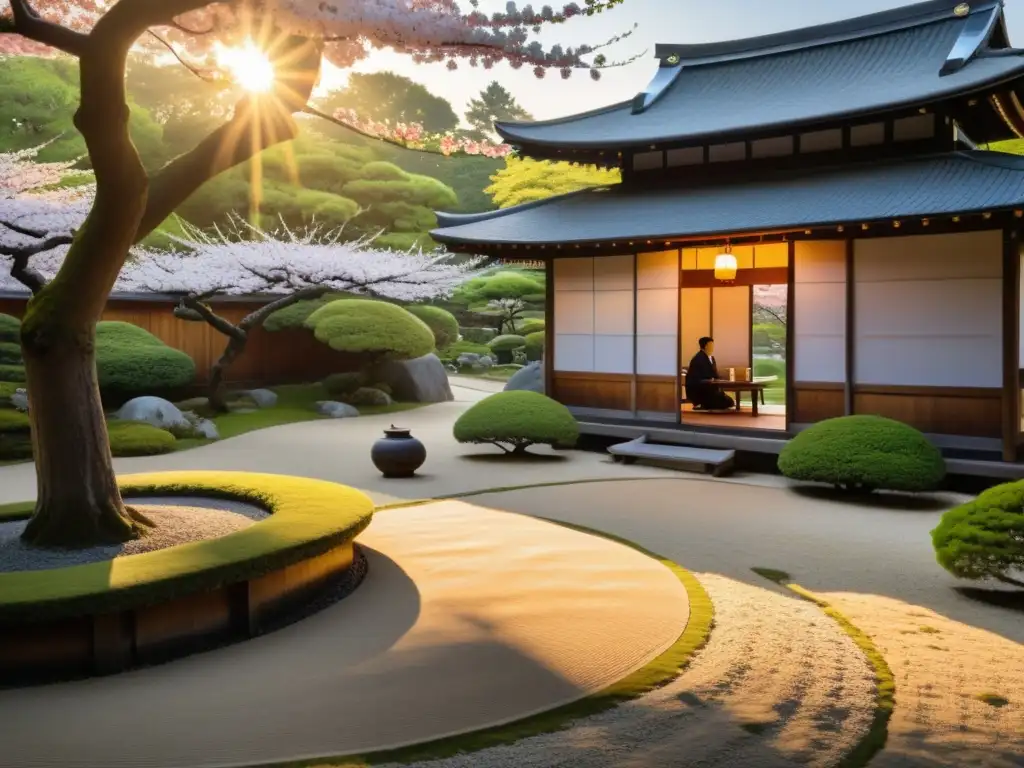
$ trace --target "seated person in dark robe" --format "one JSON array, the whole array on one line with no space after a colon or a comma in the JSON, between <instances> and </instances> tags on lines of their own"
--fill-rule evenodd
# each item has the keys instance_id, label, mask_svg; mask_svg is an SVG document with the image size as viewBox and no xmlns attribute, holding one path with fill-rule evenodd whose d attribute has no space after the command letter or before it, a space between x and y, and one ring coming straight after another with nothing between
<instances>
[{"instance_id":1,"label":"seated person in dark robe","mask_svg":"<svg viewBox=\"0 0 1024 768\"><path fill-rule=\"evenodd\" d=\"M710 337L702 337L699 341L700 350L692 357L687 370L685 383L687 400L693 404L695 410L726 410L734 407L734 400L717 387L705 383L710 380L719 379L718 368L713 356L714 340Z\"/></svg>"}]
</instances>

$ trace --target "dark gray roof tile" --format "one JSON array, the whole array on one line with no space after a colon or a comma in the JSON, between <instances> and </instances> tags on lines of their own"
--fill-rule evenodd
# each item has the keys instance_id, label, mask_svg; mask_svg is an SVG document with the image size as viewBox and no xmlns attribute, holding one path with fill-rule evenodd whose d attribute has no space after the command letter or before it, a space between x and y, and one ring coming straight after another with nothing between
<instances>
[{"instance_id":1,"label":"dark gray roof tile","mask_svg":"<svg viewBox=\"0 0 1024 768\"><path fill-rule=\"evenodd\" d=\"M441 226L430 234L434 239L446 244L548 244L727 235L783 229L834 225L842 223L947 215L1024 207L1024 157L984 151L967 151L882 163L770 175L738 182L679 187L628 187L621 185L592 189L486 214L438 216Z\"/></svg>"}]
</instances>

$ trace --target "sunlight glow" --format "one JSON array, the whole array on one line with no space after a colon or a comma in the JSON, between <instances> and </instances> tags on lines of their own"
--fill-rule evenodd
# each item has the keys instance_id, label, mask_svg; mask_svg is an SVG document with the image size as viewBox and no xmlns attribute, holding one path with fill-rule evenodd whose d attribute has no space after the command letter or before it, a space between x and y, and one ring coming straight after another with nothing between
<instances>
[{"instance_id":1,"label":"sunlight glow","mask_svg":"<svg viewBox=\"0 0 1024 768\"><path fill-rule=\"evenodd\" d=\"M221 46L216 50L217 63L228 72L233 80L245 90L255 93L265 93L273 88L275 81L275 74L273 66L265 53L249 39L241 47L231 48Z\"/></svg>"}]
</instances>

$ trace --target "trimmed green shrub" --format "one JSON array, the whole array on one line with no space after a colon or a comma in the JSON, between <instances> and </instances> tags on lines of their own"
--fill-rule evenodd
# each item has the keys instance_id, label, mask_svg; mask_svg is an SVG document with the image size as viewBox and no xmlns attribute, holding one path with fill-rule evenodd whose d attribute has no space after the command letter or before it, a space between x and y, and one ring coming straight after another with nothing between
<instances>
[{"instance_id":1,"label":"trimmed green shrub","mask_svg":"<svg viewBox=\"0 0 1024 768\"><path fill-rule=\"evenodd\" d=\"M494 394L475 404L461 415L454 425L453 433L456 440L461 443L494 444L509 453L523 454L530 445L543 444L559 447L572 447L578 438L579 430L576 420L565 406L546 396L531 391L509 391Z\"/></svg>"},{"instance_id":2,"label":"trimmed green shrub","mask_svg":"<svg viewBox=\"0 0 1024 768\"><path fill-rule=\"evenodd\" d=\"M306 321L306 325L313 330L316 338L337 351L365 355L369 364L389 359L400 360L420 357L434 351L434 335L426 324L402 307L383 302L344 299L332 302L313 312Z\"/></svg>"},{"instance_id":3,"label":"trimmed green shrub","mask_svg":"<svg viewBox=\"0 0 1024 768\"><path fill-rule=\"evenodd\" d=\"M443 360L447 360L456 361L461 354L476 354L481 356L493 354L488 346L467 341L458 341L446 348L439 351L439 357Z\"/></svg>"},{"instance_id":4,"label":"trimmed green shrub","mask_svg":"<svg viewBox=\"0 0 1024 768\"><path fill-rule=\"evenodd\" d=\"M497 331L493 328L471 327L460 327L459 331L463 341L471 343L482 344L486 344L492 340L497 335Z\"/></svg>"},{"instance_id":5,"label":"trimmed green shrub","mask_svg":"<svg viewBox=\"0 0 1024 768\"><path fill-rule=\"evenodd\" d=\"M365 380L364 374L360 372L344 372L333 374L324 379L322 383L324 388L331 397L335 397L350 394L362 386Z\"/></svg>"},{"instance_id":6,"label":"trimmed green shrub","mask_svg":"<svg viewBox=\"0 0 1024 768\"><path fill-rule=\"evenodd\" d=\"M194 361L184 352L168 346L144 329L126 322L114 321L98 322L96 333L96 359L100 390L105 402L112 404L138 396L171 391L187 386L194 381L196 373Z\"/></svg>"},{"instance_id":7,"label":"trimmed green shrub","mask_svg":"<svg viewBox=\"0 0 1024 768\"><path fill-rule=\"evenodd\" d=\"M1024 587L1024 520L1024 480L996 486L985 491L974 500L946 512L938 525L931 533L937 560L947 571L960 578L971 579L990 578Z\"/></svg>"},{"instance_id":8,"label":"trimmed green shrub","mask_svg":"<svg viewBox=\"0 0 1024 768\"><path fill-rule=\"evenodd\" d=\"M22 362L22 357L20 344L12 342L0 342L0 364L13 364L20 365Z\"/></svg>"},{"instance_id":9,"label":"trimmed green shrub","mask_svg":"<svg viewBox=\"0 0 1024 768\"><path fill-rule=\"evenodd\" d=\"M494 354L497 364L508 364L513 362L513 352L525 346L527 340L523 336L511 334L505 334L494 339L488 344L489 348Z\"/></svg>"},{"instance_id":10,"label":"trimmed green shrub","mask_svg":"<svg viewBox=\"0 0 1024 768\"><path fill-rule=\"evenodd\" d=\"M170 432L141 422L119 421L113 421L108 424L108 429L111 451L114 457L148 456L164 454L174 451L176 439Z\"/></svg>"},{"instance_id":11,"label":"trimmed green shrub","mask_svg":"<svg viewBox=\"0 0 1024 768\"><path fill-rule=\"evenodd\" d=\"M24 367L20 365L6 364L0 364L0 382L9 382L22 383L26 381L26 377Z\"/></svg>"},{"instance_id":12,"label":"trimmed green shrub","mask_svg":"<svg viewBox=\"0 0 1024 768\"><path fill-rule=\"evenodd\" d=\"M0 342L20 343L20 320L12 316L6 314L0 313Z\"/></svg>"},{"instance_id":13,"label":"trimmed green shrub","mask_svg":"<svg viewBox=\"0 0 1024 768\"><path fill-rule=\"evenodd\" d=\"M544 331L539 331L526 335L525 353L528 361L537 361L542 359L545 346L545 341L546 335Z\"/></svg>"},{"instance_id":14,"label":"trimmed green shrub","mask_svg":"<svg viewBox=\"0 0 1024 768\"><path fill-rule=\"evenodd\" d=\"M273 313L264 320L263 327L270 332L276 332L295 329L303 329L307 320L313 312L330 303L341 299L364 300L375 300L370 297L357 296L343 293L330 293L318 298L301 301Z\"/></svg>"},{"instance_id":15,"label":"trimmed green shrub","mask_svg":"<svg viewBox=\"0 0 1024 768\"><path fill-rule=\"evenodd\" d=\"M527 319L521 323L520 328L521 333L525 336L529 336L531 334L541 332L545 330L546 326L545 320L541 319L531 318L532 319Z\"/></svg>"},{"instance_id":16,"label":"trimmed green shrub","mask_svg":"<svg viewBox=\"0 0 1024 768\"><path fill-rule=\"evenodd\" d=\"M386 406L391 404L391 399L389 395L381 390L373 387L361 387L351 393L341 397L342 401L353 406Z\"/></svg>"},{"instance_id":17,"label":"trimmed green shrub","mask_svg":"<svg viewBox=\"0 0 1024 768\"><path fill-rule=\"evenodd\" d=\"M0 461L20 461L32 458L33 452L31 440L31 429L28 415L12 409L0 409Z\"/></svg>"},{"instance_id":18,"label":"trimmed green shrub","mask_svg":"<svg viewBox=\"0 0 1024 768\"><path fill-rule=\"evenodd\" d=\"M778 458L778 466L783 475L791 479L826 483L845 490L870 492L876 490L919 492L937 489L945 475L945 463L940 452L922 433L906 424L880 416L856 415L829 419L818 423L800 433L786 444Z\"/></svg>"},{"instance_id":19,"label":"trimmed green shrub","mask_svg":"<svg viewBox=\"0 0 1024 768\"><path fill-rule=\"evenodd\" d=\"M390 385L386 383L374 383L371 388L379 391L390 397L393 395L393 391Z\"/></svg>"},{"instance_id":20,"label":"trimmed green shrub","mask_svg":"<svg viewBox=\"0 0 1024 768\"><path fill-rule=\"evenodd\" d=\"M27 433L30 429L30 421L28 415L13 409L0 409L0 434L20 433L23 432Z\"/></svg>"},{"instance_id":21,"label":"trimmed green shrub","mask_svg":"<svg viewBox=\"0 0 1024 768\"><path fill-rule=\"evenodd\" d=\"M785 381L786 377L786 365L785 361L771 358L758 358L753 360L753 375L758 377L765 376L776 376L780 381Z\"/></svg>"},{"instance_id":22,"label":"trimmed green shrub","mask_svg":"<svg viewBox=\"0 0 1024 768\"><path fill-rule=\"evenodd\" d=\"M428 305L416 305L405 308L412 314L420 319L430 328L434 335L436 349L443 349L458 340L459 331L458 322L453 314L441 308Z\"/></svg>"},{"instance_id":23,"label":"trimmed green shrub","mask_svg":"<svg viewBox=\"0 0 1024 768\"><path fill-rule=\"evenodd\" d=\"M19 387L19 384L14 382L8 382L0 381L0 406L8 404L10 399L16 392Z\"/></svg>"}]
</instances>

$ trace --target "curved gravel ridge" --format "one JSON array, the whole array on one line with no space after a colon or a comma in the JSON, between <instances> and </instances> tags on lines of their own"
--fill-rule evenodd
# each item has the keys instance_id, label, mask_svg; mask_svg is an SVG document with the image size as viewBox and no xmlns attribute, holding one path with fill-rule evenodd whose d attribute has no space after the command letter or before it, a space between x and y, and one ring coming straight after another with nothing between
<instances>
[{"instance_id":1,"label":"curved gravel ridge","mask_svg":"<svg viewBox=\"0 0 1024 768\"><path fill-rule=\"evenodd\" d=\"M246 528L269 516L268 510L246 502L193 496L142 496L125 499L129 504L151 519L157 525L145 537L116 545L106 545L77 550L43 549L27 545L19 538L28 521L0 523L0 573L52 569L105 561L194 542L218 538Z\"/></svg>"},{"instance_id":2,"label":"curved gravel ridge","mask_svg":"<svg viewBox=\"0 0 1024 768\"><path fill-rule=\"evenodd\" d=\"M387 768L610 768L731 768L739 765L766 768L805 766L831 768L866 735L874 713L876 687L874 675L865 657L847 635L815 605L766 588L752 586L714 574L696 574L714 603L715 619L709 642L679 678L662 688L600 714L574 722L570 729L527 739L509 745L435 761L387 764Z\"/></svg>"}]
</instances>

